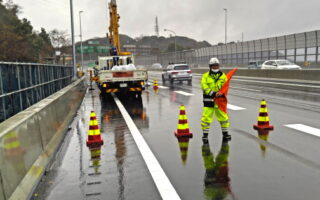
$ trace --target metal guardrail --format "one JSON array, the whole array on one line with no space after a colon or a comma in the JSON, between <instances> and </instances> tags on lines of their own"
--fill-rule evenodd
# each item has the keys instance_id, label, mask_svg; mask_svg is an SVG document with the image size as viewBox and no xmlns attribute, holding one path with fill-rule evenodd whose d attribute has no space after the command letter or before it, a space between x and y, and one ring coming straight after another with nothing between
<instances>
[{"instance_id":1,"label":"metal guardrail","mask_svg":"<svg viewBox=\"0 0 320 200\"><path fill-rule=\"evenodd\" d=\"M30 63L16 63L0 62L0 122L4 121L19 112L27 108L45 98L58 91L71 83L73 75L73 68L68 66L38 64Z\"/></svg>"}]
</instances>

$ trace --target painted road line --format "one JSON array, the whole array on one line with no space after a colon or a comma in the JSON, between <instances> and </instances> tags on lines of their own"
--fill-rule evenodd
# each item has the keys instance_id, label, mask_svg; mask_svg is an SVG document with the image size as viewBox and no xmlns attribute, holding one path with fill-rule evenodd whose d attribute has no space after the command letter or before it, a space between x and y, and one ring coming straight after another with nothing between
<instances>
[{"instance_id":1,"label":"painted road line","mask_svg":"<svg viewBox=\"0 0 320 200\"><path fill-rule=\"evenodd\" d=\"M315 128L302 124L290 124L286 125L283 126L285 126L296 130L310 134L315 136L320 137L320 129Z\"/></svg>"},{"instance_id":2,"label":"painted road line","mask_svg":"<svg viewBox=\"0 0 320 200\"><path fill-rule=\"evenodd\" d=\"M228 104L227 103L227 108L231 110L237 111L240 110L245 110L246 108L239 107L234 105Z\"/></svg>"},{"instance_id":3,"label":"painted road line","mask_svg":"<svg viewBox=\"0 0 320 200\"><path fill-rule=\"evenodd\" d=\"M162 198L162 199L167 200L179 200L181 199L172 185L170 181L161 167L158 161L150 149L148 145L145 141L141 134L128 113L117 97L113 94L112 94L119 109L123 117L124 118L129 129L147 166L150 173L153 179Z\"/></svg>"},{"instance_id":4,"label":"painted road line","mask_svg":"<svg viewBox=\"0 0 320 200\"><path fill-rule=\"evenodd\" d=\"M157 86L162 89L168 89L168 87L164 86L159 86L161 85Z\"/></svg>"},{"instance_id":5,"label":"painted road line","mask_svg":"<svg viewBox=\"0 0 320 200\"><path fill-rule=\"evenodd\" d=\"M230 86L230 88L235 89L239 89L249 91L260 92L263 90L258 90L245 88L239 87L234 87Z\"/></svg>"},{"instance_id":6,"label":"painted road line","mask_svg":"<svg viewBox=\"0 0 320 200\"><path fill-rule=\"evenodd\" d=\"M173 91L176 93L181 94L187 96L193 96L194 94L189 93L182 91Z\"/></svg>"}]
</instances>

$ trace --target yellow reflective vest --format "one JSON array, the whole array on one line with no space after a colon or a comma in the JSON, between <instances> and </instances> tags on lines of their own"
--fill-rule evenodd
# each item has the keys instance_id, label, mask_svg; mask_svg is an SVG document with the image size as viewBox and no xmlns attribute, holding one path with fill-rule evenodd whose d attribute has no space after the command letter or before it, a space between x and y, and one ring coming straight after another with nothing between
<instances>
[{"instance_id":1,"label":"yellow reflective vest","mask_svg":"<svg viewBox=\"0 0 320 200\"><path fill-rule=\"evenodd\" d=\"M204 106L207 107L214 107L214 103L212 100L212 93L218 92L227 81L228 79L224 72L219 71L218 73L207 72L203 74L201 81L201 87L203 91L203 98Z\"/></svg>"}]
</instances>

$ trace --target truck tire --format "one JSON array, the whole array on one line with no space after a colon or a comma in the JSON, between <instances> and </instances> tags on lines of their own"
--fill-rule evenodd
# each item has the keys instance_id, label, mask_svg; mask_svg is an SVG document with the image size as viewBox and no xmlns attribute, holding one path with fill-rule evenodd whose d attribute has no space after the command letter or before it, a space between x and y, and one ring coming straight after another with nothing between
<instances>
[{"instance_id":1,"label":"truck tire","mask_svg":"<svg viewBox=\"0 0 320 200\"><path fill-rule=\"evenodd\" d=\"M188 85L192 85L192 79L191 79L189 80L188 81Z\"/></svg>"}]
</instances>

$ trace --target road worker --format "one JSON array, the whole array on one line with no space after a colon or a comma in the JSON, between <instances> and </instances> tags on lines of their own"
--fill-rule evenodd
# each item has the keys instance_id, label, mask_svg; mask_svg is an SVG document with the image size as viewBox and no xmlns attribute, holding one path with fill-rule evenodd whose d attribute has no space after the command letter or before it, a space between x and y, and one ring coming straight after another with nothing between
<instances>
[{"instance_id":1,"label":"road worker","mask_svg":"<svg viewBox=\"0 0 320 200\"><path fill-rule=\"evenodd\" d=\"M219 92L223 85L227 82L228 78L227 78L226 74L220 71L220 64L218 59L214 57L210 59L209 64L210 71L203 74L201 81L201 85L203 92L203 102L204 104L202 117L201 121L201 125L203 133L203 139L207 139L210 127L213 120L213 114L220 123L223 136L223 138L230 140L232 136L228 134L228 129L230 125L228 119L228 114L225 112L219 109L218 105L214 102L218 98L222 98L223 94Z\"/></svg>"}]
</instances>

